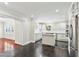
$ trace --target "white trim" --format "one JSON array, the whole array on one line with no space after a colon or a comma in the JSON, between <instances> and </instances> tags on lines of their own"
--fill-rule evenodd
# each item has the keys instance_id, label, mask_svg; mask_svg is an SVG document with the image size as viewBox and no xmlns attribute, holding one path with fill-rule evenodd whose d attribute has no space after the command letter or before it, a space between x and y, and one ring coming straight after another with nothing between
<instances>
[{"instance_id":1,"label":"white trim","mask_svg":"<svg viewBox=\"0 0 79 59\"><path fill-rule=\"evenodd\" d=\"M25 43L21 43L15 42L18 44L22 45L26 45L32 42L33 41L29 41Z\"/></svg>"},{"instance_id":2,"label":"white trim","mask_svg":"<svg viewBox=\"0 0 79 59\"><path fill-rule=\"evenodd\" d=\"M30 42L35 43L37 41L42 40L40 39L36 40Z\"/></svg>"},{"instance_id":3,"label":"white trim","mask_svg":"<svg viewBox=\"0 0 79 59\"><path fill-rule=\"evenodd\" d=\"M37 41L32 41L30 42L35 43Z\"/></svg>"},{"instance_id":4,"label":"white trim","mask_svg":"<svg viewBox=\"0 0 79 59\"><path fill-rule=\"evenodd\" d=\"M29 41L27 42L22 44L22 45L26 45L32 42L33 41Z\"/></svg>"}]
</instances>

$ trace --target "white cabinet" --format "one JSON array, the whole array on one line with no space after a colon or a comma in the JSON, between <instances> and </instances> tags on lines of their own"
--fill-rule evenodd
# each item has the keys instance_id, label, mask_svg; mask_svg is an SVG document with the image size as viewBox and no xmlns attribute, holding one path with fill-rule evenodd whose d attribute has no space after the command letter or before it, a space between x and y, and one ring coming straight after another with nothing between
<instances>
[{"instance_id":1,"label":"white cabinet","mask_svg":"<svg viewBox=\"0 0 79 59\"><path fill-rule=\"evenodd\" d=\"M38 41L38 40L42 39L42 33L34 33L34 41Z\"/></svg>"},{"instance_id":2,"label":"white cabinet","mask_svg":"<svg viewBox=\"0 0 79 59\"><path fill-rule=\"evenodd\" d=\"M53 34L43 34L42 39L42 44L53 46L55 45L55 35Z\"/></svg>"}]
</instances>

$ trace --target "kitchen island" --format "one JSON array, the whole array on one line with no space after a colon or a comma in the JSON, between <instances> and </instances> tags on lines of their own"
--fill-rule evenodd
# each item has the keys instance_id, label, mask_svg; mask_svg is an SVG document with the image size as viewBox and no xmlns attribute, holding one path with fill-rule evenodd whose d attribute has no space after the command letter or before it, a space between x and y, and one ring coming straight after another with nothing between
<instances>
[{"instance_id":1,"label":"kitchen island","mask_svg":"<svg viewBox=\"0 0 79 59\"><path fill-rule=\"evenodd\" d=\"M55 46L55 40L56 38L54 33L44 33L42 36L42 44L51 46Z\"/></svg>"}]
</instances>

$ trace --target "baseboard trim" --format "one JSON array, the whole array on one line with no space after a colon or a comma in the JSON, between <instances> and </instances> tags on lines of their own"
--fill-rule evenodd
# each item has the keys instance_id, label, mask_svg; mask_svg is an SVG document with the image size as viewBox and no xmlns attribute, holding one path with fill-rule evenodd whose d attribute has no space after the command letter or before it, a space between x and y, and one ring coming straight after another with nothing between
<instances>
[{"instance_id":1,"label":"baseboard trim","mask_svg":"<svg viewBox=\"0 0 79 59\"><path fill-rule=\"evenodd\" d=\"M31 41L31 43L35 43L43 39L37 39L39 40Z\"/></svg>"},{"instance_id":2,"label":"baseboard trim","mask_svg":"<svg viewBox=\"0 0 79 59\"><path fill-rule=\"evenodd\" d=\"M29 41L25 43L22 45L26 45L32 43L32 41Z\"/></svg>"}]
</instances>

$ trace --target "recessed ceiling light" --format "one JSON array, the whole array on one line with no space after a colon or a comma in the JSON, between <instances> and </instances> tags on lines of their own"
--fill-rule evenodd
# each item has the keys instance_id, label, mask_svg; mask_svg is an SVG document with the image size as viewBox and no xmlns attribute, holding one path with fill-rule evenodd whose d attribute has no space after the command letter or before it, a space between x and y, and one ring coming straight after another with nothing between
<instances>
[{"instance_id":1,"label":"recessed ceiling light","mask_svg":"<svg viewBox=\"0 0 79 59\"><path fill-rule=\"evenodd\" d=\"M57 10L56 8L56 12L59 12L58 8Z\"/></svg>"},{"instance_id":2,"label":"recessed ceiling light","mask_svg":"<svg viewBox=\"0 0 79 59\"><path fill-rule=\"evenodd\" d=\"M3 3L7 5L8 3L9 2L5 2Z\"/></svg>"}]
</instances>

